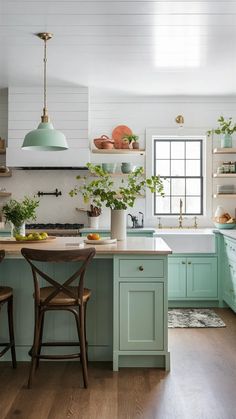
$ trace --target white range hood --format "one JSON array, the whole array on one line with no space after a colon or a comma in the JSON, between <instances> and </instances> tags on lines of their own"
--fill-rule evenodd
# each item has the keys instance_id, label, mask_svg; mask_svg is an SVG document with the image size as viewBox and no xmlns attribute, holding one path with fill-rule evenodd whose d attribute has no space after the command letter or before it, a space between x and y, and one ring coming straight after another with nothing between
<instances>
[{"instance_id":1,"label":"white range hood","mask_svg":"<svg viewBox=\"0 0 236 419\"><path fill-rule=\"evenodd\" d=\"M50 167L61 168L71 167L78 168L85 168L87 163L90 161L90 152L88 148L69 148L68 150L60 151L27 151L20 148L12 147L8 147L6 151L6 164L8 167L19 168L46 168Z\"/></svg>"},{"instance_id":2,"label":"white range hood","mask_svg":"<svg viewBox=\"0 0 236 419\"><path fill-rule=\"evenodd\" d=\"M42 110L42 88L38 87L10 87L8 91L8 144L6 152L6 165L13 168L72 168L84 168L90 160L90 153L88 135L88 87L75 86L69 87L59 86L59 87L48 87L48 107L50 111L50 116L54 127L65 134L69 148L68 150L58 151L34 151L22 150L21 148L25 135L30 131L37 128Z\"/></svg>"}]
</instances>

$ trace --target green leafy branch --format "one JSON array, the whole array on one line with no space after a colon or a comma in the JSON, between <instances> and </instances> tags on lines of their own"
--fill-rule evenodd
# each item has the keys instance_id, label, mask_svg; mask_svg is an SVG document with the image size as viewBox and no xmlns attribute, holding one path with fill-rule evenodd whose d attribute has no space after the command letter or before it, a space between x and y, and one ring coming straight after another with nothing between
<instances>
[{"instance_id":1,"label":"green leafy branch","mask_svg":"<svg viewBox=\"0 0 236 419\"><path fill-rule=\"evenodd\" d=\"M232 117L229 117L228 120L224 119L224 117L222 116L220 116L217 121L219 122L219 126L215 129L209 130L207 131L207 135L209 136L215 133L216 134L220 135L221 134L230 134L230 135L236 132L236 124L233 124L232 119Z\"/></svg>"},{"instance_id":2,"label":"green leafy branch","mask_svg":"<svg viewBox=\"0 0 236 419\"><path fill-rule=\"evenodd\" d=\"M100 208L104 205L109 208L114 209L126 209L129 207L133 207L137 197L143 195L147 187L152 193L156 193L164 196L163 184L159 176L152 176L146 179L143 178L144 171L142 167L136 169L128 175L127 179L122 179L120 186L116 187L110 174L104 172L101 166L88 163L87 166L91 174L97 176L98 178L89 182L88 181L88 177L83 177L77 176L77 178L81 183L73 188L68 194L73 197L73 196L81 194L85 203L93 202L96 206Z\"/></svg>"}]
</instances>

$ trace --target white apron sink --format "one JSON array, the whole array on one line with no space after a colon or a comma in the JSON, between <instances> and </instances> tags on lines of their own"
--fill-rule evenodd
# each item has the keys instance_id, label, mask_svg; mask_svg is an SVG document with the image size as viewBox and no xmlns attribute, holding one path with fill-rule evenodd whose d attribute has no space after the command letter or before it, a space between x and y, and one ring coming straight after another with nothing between
<instances>
[{"instance_id":1,"label":"white apron sink","mask_svg":"<svg viewBox=\"0 0 236 419\"><path fill-rule=\"evenodd\" d=\"M156 230L155 236L163 238L167 244L172 250L173 253L215 253L215 236L212 229L192 229L164 228Z\"/></svg>"}]
</instances>

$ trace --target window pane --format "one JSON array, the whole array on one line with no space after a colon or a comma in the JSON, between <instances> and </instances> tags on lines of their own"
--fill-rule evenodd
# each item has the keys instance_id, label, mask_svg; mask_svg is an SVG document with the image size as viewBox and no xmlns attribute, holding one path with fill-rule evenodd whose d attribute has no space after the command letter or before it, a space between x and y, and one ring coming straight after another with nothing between
<instances>
[{"instance_id":1,"label":"window pane","mask_svg":"<svg viewBox=\"0 0 236 419\"><path fill-rule=\"evenodd\" d=\"M185 195L185 179L172 179L171 182L171 194L174 195Z\"/></svg>"},{"instance_id":2,"label":"window pane","mask_svg":"<svg viewBox=\"0 0 236 419\"><path fill-rule=\"evenodd\" d=\"M192 214L199 214L201 211L201 198L199 197L186 197L186 212Z\"/></svg>"},{"instance_id":3,"label":"window pane","mask_svg":"<svg viewBox=\"0 0 236 419\"><path fill-rule=\"evenodd\" d=\"M161 179L163 183L164 191L165 195L170 195L170 179Z\"/></svg>"},{"instance_id":4,"label":"window pane","mask_svg":"<svg viewBox=\"0 0 236 419\"><path fill-rule=\"evenodd\" d=\"M172 211L170 212L177 214L175 213L179 214L180 212L180 199L182 199L183 206L182 208L183 214L185 211L185 200L184 196L180 196L176 197L172 197L171 200L171 209Z\"/></svg>"},{"instance_id":5,"label":"window pane","mask_svg":"<svg viewBox=\"0 0 236 419\"><path fill-rule=\"evenodd\" d=\"M156 197L156 213L167 214L171 213L170 212L170 197L163 197L165 198L160 197Z\"/></svg>"},{"instance_id":6,"label":"window pane","mask_svg":"<svg viewBox=\"0 0 236 419\"><path fill-rule=\"evenodd\" d=\"M200 176L200 160L186 160L186 176Z\"/></svg>"},{"instance_id":7,"label":"window pane","mask_svg":"<svg viewBox=\"0 0 236 419\"><path fill-rule=\"evenodd\" d=\"M165 176L170 176L170 160L157 160L156 163L156 175Z\"/></svg>"},{"instance_id":8,"label":"window pane","mask_svg":"<svg viewBox=\"0 0 236 419\"><path fill-rule=\"evenodd\" d=\"M186 159L192 159L190 158L200 159L200 152L201 148L200 146L200 142L193 142L189 141L187 142L186 143Z\"/></svg>"},{"instance_id":9,"label":"window pane","mask_svg":"<svg viewBox=\"0 0 236 419\"><path fill-rule=\"evenodd\" d=\"M186 179L186 195L200 195L201 193L201 183L200 179Z\"/></svg>"},{"instance_id":10,"label":"window pane","mask_svg":"<svg viewBox=\"0 0 236 419\"><path fill-rule=\"evenodd\" d=\"M169 159L170 157L170 142L168 141L157 141L156 144L156 159Z\"/></svg>"},{"instance_id":11,"label":"window pane","mask_svg":"<svg viewBox=\"0 0 236 419\"><path fill-rule=\"evenodd\" d=\"M167 140L155 140L155 174L160 175L163 182L165 197L155 196L155 214L179 214L180 208L180 198L184 204L182 209L184 214L201 214L202 210L202 140L185 140L180 137L177 139L171 137Z\"/></svg>"},{"instance_id":12,"label":"window pane","mask_svg":"<svg viewBox=\"0 0 236 419\"><path fill-rule=\"evenodd\" d=\"M171 160L171 176L184 176L185 174L185 160Z\"/></svg>"},{"instance_id":13,"label":"window pane","mask_svg":"<svg viewBox=\"0 0 236 419\"><path fill-rule=\"evenodd\" d=\"M171 144L171 159L184 159L185 157L185 149L184 142L177 141L173 141Z\"/></svg>"}]
</instances>

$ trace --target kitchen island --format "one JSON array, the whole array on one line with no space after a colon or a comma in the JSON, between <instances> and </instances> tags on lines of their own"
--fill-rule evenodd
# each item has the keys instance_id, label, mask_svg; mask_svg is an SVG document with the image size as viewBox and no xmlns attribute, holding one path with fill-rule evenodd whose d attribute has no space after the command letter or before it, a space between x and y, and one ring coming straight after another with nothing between
<instances>
[{"instance_id":1,"label":"kitchen island","mask_svg":"<svg viewBox=\"0 0 236 419\"><path fill-rule=\"evenodd\" d=\"M126 241L110 245L96 245L96 255L86 274L85 285L92 290L92 297L88 305L87 330L87 336L89 344L89 360L106 361L113 360L113 369L117 371L119 367L163 367L169 370L168 333L167 317L168 313L167 288L167 257L171 250L161 238L133 237L128 237ZM85 244L83 238L75 237L58 237L52 241L36 243L7 243L0 246L5 249L6 257L0 266L0 284L9 285L14 289L14 318L17 356L18 360L29 360L28 351L32 345L34 316L33 301L33 283L32 274L29 266L20 253L22 247L30 247L40 249L56 250L81 248L91 246ZM45 323L45 340L63 340L76 341L76 332L73 318L66 312L51 312L46 314ZM62 280L74 271L74 263L60 265L54 264L48 268L51 275L55 275ZM7 335L7 329L1 329L1 338L5 339ZM1 325L7 325L6 321L1 318ZM2 318L6 313L1 313Z\"/></svg>"}]
</instances>

